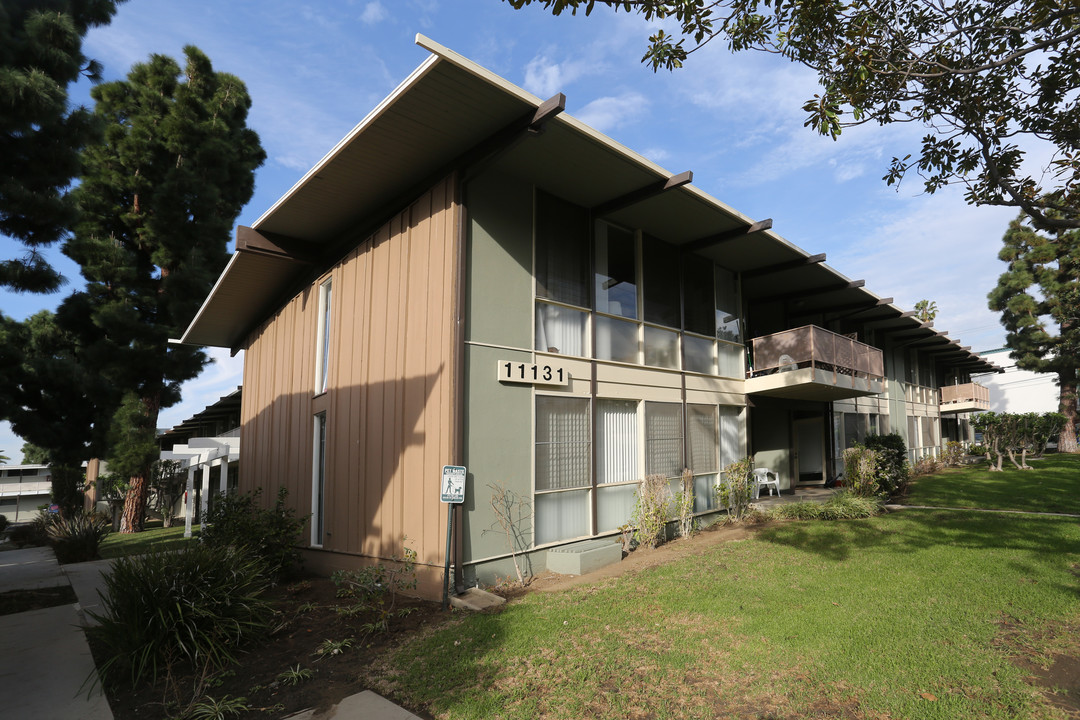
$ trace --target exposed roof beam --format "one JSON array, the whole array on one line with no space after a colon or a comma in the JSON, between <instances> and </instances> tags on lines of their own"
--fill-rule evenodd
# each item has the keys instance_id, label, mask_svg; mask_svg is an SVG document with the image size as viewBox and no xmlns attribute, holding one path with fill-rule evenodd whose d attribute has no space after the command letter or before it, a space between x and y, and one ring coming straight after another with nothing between
<instances>
[{"instance_id":1,"label":"exposed roof beam","mask_svg":"<svg viewBox=\"0 0 1080 720\"><path fill-rule=\"evenodd\" d=\"M834 319L841 319L878 307L891 304L894 298L884 298L880 299L871 299L854 303L849 303L822 308L817 310L794 313L790 317L800 317L824 313L831 313L838 312L853 311L841 317L833 318Z\"/></svg>"},{"instance_id":2,"label":"exposed roof beam","mask_svg":"<svg viewBox=\"0 0 1080 720\"><path fill-rule=\"evenodd\" d=\"M694 177L692 171L685 172L662 179L604 202L592 208L592 215L596 218L601 218L670 190L690 183Z\"/></svg>"},{"instance_id":3,"label":"exposed roof beam","mask_svg":"<svg viewBox=\"0 0 1080 720\"><path fill-rule=\"evenodd\" d=\"M685 253L694 252L726 242L742 238L754 233L770 229L773 223L772 218L764 219L744 227L705 237L684 244L679 247Z\"/></svg>"},{"instance_id":4,"label":"exposed roof beam","mask_svg":"<svg viewBox=\"0 0 1080 720\"><path fill-rule=\"evenodd\" d=\"M563 93L557 93L537 107L537 108L528 127L529 132L537 133L542 132L545 124L549 120L565 110L566 98Z\"/></svg>"},{"instance_id":5,"label":"exposed roof beam","mask_svg":"<svg viewBox=\"0 0 1080 720\"><path fill-rule=\"evenodd\" d=\"M742 279L753 278L824 262L827 255L823 253L785 262L748 270L741 273Z\"/></svg>"},{"instance_id":6,"label":"exposed roof beam","mask_svg":"<svg viewBox=\"0 0 1080 720\"><path fill-rule=\"evenodd\" d=\"M893 331L889 331L893 339L919 335L925 337L925 331L929 330L933 334L932 323L921 323L914 327L910 326L899 328Z\"/></svg>"},{"instance_id":7,"label":"exposed roof beam","mask_svg":"<svg viewBox=\"0 0 1080 720\"><path fill-rule=\"evenodd\" d=\"M758 298L768 302L777 301L785 301L810 297L848 289L856 289L865 286L865 280L857 280L849 282L840 283L778 295L774 295L766 298Z\"/></svg>"},{"instance_id":8,"label":"exposed roof beam","mask_svg":"<svg viewBox=\"0 0 1080 720\"><path fill-rule=\"evenodd\" d=\"M273 233L262 232L246 226L237 226L235 248L237 252L246 252L284 259L293 262L304 264L312 264L318 260L318 252L312 252L312 246L303 240Z\"/></svg>"},{"instance_id":9,"label":"exposed roof beam","mask_svg":"<svg viewBox=\"0 0 1080 720\"><path fill-rule=\"evenodd\" d=\"M889 317L875 320L871 320L864 323L864 327L871 328L876 328L884 324L889 324L894 323L899 320L913 316L916 312L912 310L913 311L900 312ZM883 331L887 332L890 330L886 329Z\"/></svg>"}]
</instances>

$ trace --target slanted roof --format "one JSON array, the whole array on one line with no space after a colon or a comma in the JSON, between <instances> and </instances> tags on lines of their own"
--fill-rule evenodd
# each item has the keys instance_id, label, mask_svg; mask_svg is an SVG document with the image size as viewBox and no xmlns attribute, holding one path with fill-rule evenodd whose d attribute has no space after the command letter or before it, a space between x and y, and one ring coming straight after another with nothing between
<instances>
[{"instance_id":1,"label":"slanted roof","mask_svg":"<svg viewBox=\"0 0 1080 720\"><path fill-rule=\"evenodd\" d=\"M920 323L897 307L790 242L771 229L771 223L743 215L687 181L691 174L676 175L563 112L546 118L541 128L528 125L539 109L553 104L524 90L420 34L415 42L433 53L249 229L239 230L236 252L179 343L238 348L250 332L312 279L313 274L332 263L446 174L484 164L524 178L542 188L626 226L635 227L749 276L743 282L743 294L751 300L773 298L780 286L803 313L856 312L860 320L889 321L882 327L915 328ZM671 188L651 194L644 191L666 185ZM990 370L991 363L971 355Z\"/></svg>"}]
</instances>

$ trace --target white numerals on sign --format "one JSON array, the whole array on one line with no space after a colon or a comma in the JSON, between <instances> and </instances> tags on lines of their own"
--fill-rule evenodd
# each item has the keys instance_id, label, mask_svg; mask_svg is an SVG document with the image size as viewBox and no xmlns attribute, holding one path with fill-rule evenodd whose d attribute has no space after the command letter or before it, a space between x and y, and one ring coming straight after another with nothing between
<instances>
[{"instance_id":1,"label":"white numerals on sign","mask_svg":"<svg viewBox=\"0 0 1080 720\"><path fill-rule=\"evenodd\" d=\"M501 382L554 385L569 385L570 375L566 369L549 363L534 364L501 360L497 363L498 379Z\"/></svg>"}]
</instances>

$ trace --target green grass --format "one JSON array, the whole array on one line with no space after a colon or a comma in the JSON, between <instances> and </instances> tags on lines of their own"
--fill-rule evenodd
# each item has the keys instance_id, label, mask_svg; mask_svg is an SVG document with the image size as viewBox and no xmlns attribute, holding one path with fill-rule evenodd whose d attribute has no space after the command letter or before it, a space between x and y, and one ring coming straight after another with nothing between
<instances>
[{"instance_id":1,"label":"green grass","mask_svg":"<svg viewBox=\"0 0 1080 720\"><path fill-rule=\"evenodd\" d=\"M140 533L124 534L116 532L108 534L100 545L99 553L102 559L111 559L125 556L145 554L153 550L178 550L191 540L183 537L185 527L182 521L170 528L156 527L150 527ZM201 527L196 524L192 526L193 534Z\"/></svg>"},{"instance_id":2,"label":"green grass","mask_svg":"<svg viewBox=\"0 0 1080 720\"><path fill-rule=\"evenodd\" d=\"M744 717L1042 718L1055 716L1010 662L1005 627L1017 628L1029 650L1048 653L1055 636L1073 638L1061 623L1080 623L1080 583L1071 570L1080 563L1080 525L1069 519L947 511L909 510L867 520L775 523L746 541L721 544L664 566L566 592L531 594L495 615L473 615L397 649L387 661L381 687L401 700L446 718L621 717L689 718Z\"/></svg>"},{"instance_id":3,"label":"green grass","mask_svg":"<svg viewBox=\"0 0 1080 720\"><path fill-rule=\"evenodd\" d=\"M1051 454L1042 459L1028 461L1033 469L1020 471L1014 467L1006 456L1002 472L990 472L985 464L945 470L935 475L917 478L913 483L906 500L906 504L964 508L1007 509L1040 512L1052 512L1080 514L1080 455Z\"/></svg>"}]
</instances>

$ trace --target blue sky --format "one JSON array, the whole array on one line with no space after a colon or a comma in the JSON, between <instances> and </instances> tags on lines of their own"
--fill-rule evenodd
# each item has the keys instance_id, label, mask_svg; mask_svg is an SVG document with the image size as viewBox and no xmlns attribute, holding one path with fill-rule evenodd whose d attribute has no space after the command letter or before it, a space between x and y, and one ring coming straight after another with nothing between
<instances>
[{"instance_id":1,"label":"blue sky","mask_svg":"<svg viewBox=\"0 0 1080 720\"><path fill-rule=\"evenodd\" d=\"M996 258L1006 226L1016 213L1005 208L973 208L964 203L960 187L925 196L916 177L895 190L882 181L891 157L917 151L923 128L914 126L860 127L846 132L835 142L806 130L801 105L817 91L813 74L778 57L761 54L730 55L719 40L691 56L684 70L656 73L639 62L653 28L638 18L597 8L591 17L552 17L539 8L516 10L498 0L364 0L316 3L274 0L132 0L122 5L110 26L90 31L83 50L104 64L107 79L123 78L133 64L156 52L180 58L185 44L195 44L208 54L216 68L244 79L254 102L248 124L259 133L269 159L257 173L255 194L236 222L250 225L427 56L413 41L421 32L543 98L565 92L568 112L675 173L693 170L695 185L755 219L774 218L774 230L810 253L827 253L829 265L909 310L922 297L935 300L940 311L935 325L977 351L1003 346L1004 333L985 299L1005 265ZM242 359L214 349L215 364L185 387L183 403L163 411L158 426L171 427L241 384ZM56 306L66 293L83 284L77 267L55 252L55 261L70 282L59 295L43 296L0 294L0 311L17 319ZM21 443L0 423L0 451L18 460ZM0 238L5 258L18 251L13 241ZM74 101L90 104L86 87L75 88Z\"/></svg>"}]
</instances>

